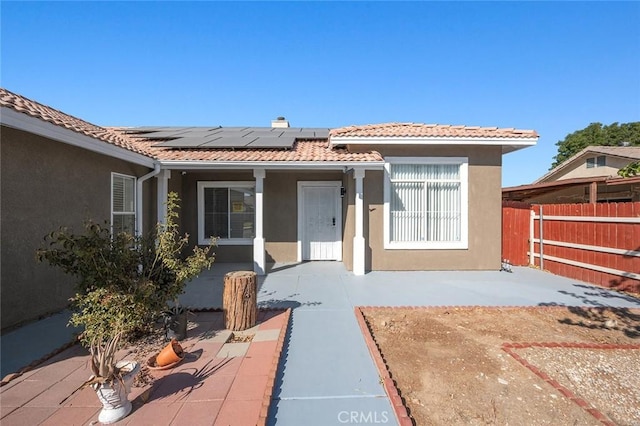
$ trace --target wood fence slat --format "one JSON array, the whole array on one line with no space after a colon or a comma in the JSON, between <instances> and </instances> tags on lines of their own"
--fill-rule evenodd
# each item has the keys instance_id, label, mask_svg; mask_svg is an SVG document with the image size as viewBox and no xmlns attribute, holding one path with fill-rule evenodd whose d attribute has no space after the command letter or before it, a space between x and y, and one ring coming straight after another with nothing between
<instances>
[{"instance_id":1,"label":"wood fence slat","mask_svg":"<svg viewBox=\"0 0 640 426\"><path fill-rule=\"evenodd\" d=\"M640 217L640 202L628 203L577 204L533 206L523 203L503 202L503 235L502 248L503 258L508 260L514 265L525 265L529 264L528 249L530 211L539 216L542 208L543 216ZM548 240L581 244L598 247L606 247L640 251L640 223L612 223L565 221L544 221L544 239ZM593 265L636 273L640 272L640 257L621 254L602 253L594 250L555 246L548 244L543 248L546 255ZM544 269L556 274L604 286L640 292L640 281L593 270L589 268L579 267L545 259ZM539 220L534 220L534 238L539 239ZM535 252L540 253L539 243L534 243ZM534 262L538 267L541 261L536 256Z\"/></svg>"}]
</instances>

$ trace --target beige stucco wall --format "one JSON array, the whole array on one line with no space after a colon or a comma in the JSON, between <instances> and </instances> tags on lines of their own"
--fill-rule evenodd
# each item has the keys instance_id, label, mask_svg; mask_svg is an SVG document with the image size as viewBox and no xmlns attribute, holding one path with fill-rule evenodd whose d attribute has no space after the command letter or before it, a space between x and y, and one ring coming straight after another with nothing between
<instances>
[{"instance_id":1,"label":"beige stucco wall","mask_svg":"<svg viewBox=\"0 0 640 426\"><path fill-rule=\"evenodd\" d=\"M385 250L383 240L384 221L383 204L384 171L367 171L364 184L364 199L366 254L366 270L500 270L501 256L501 147L474 147L470 146L450 147L382 146L369 147L365 146L353 146L349 149L367 150L376 149L385 157L419 156L428 157L469 157L469 242L467 250Z\"/></svg>"},{"instance_id":2,"label":"beige stucco wall","mask_svg":"<svg viewBox=\"0 0 640 426\"><path fill-rule=\"evenodd\" d=\"M544 181L563 180L577 178L609 176L617 176L617 171L634 161L626 159L628 160L617 157L606 156L606 165L603 167L586 168L586 162L587 158L596 158L604 154L598 155L590 155L579 158L574 163L563 170L553 178Z\"/></svg>"},{"instance_id":3,"label":"beige stucco wall","mask_svg":"<svg viewBox=\"0 0 640 426\"><path fill-rule=\"evenodd\" d=\"M406 146L382 147L352 146L353 151L378 150L385 156L469 157L469 248L464 250L385 250L383 246L383 171L367 171L364 182L364 230L367 270L496 270L500 269L501 249L501 147L426 147ZM342 199L343 213L343 261L347 269L351 270L353 265L353 238L355 231L354 181L352 172L332 171L278 171L268 170L264 184L264 236L267 262L295 262L297 257L297 181L338 180L343 182L347 195ZM173 170L170 189L179 191L182 199L183 230L191 235L191 244L197 244L197 181L253 181L253 171L218 171L187 171L185 175ZM251 262L253 258L253 249L251 245L243 246L220 246L215 249L217 262Z\"/></svg>"},{"instance_id":4,"label":"beige stucco wall","mask_svg":"<svg viewBox=\"0 0 640 426\"><path fill-rule=\"evenodd\" d=\"M264 231L266 258L266 263L283 262L295 262L297 258L297 182L302 181L333 180L342 180L343 175L342 171L312 171L308 172L294 171L274 171L268 170L265 177L263 198L264 204ZM184 176L178 171L172 171L172 181L177 174L180 180L180 185L174 182L170 183L170 188L179 191L183 200L182 206L183 220L183 231L190 234L190 244L197 244L197 181L254 181L253 170L237 171L223 171L187 171ZM253 245L238 246L222 245L215 248L216 262L253 262Z\"/></svg>"},{"instance_id":5,"label":"beige stucco wall","mask_svg":"<svg viewBox=\"0 0 640 426\"><path fill-rule=\"evenodd\" d=\"M99 222L110 221L111 172L116 172L133 176L139 176L148 173L149 169L14 129L2 127L0 143L1 171L1 224L2 232L1 255L1 320L3 329L67 307L69 297L73 294L73 280L56 269L36 262L35 251L42 243L45 235L63 225L81 233L83 221L90 219ZM155 208L150 197L145 196L145 223L155 222ZM144 187L145 195L156 189L152 178Z\"/></svg>"}]
</instances>

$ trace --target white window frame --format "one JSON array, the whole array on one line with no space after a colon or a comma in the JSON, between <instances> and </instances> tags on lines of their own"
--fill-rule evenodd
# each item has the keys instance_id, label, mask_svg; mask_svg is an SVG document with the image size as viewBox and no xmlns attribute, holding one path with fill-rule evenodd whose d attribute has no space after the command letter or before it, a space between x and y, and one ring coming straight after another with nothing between
<instances>
[{"instance_id":1,"label":"white window frame","mask_svg":"<svg viewBox=\"0 0 640 426\"><path fill-rule=\"evenodd\" d=\"M208 188L253 188L255 191L255 181L198 181L197 184L198 232L198 245L209 245L211 241L210 236L205 237L204 232L204 191ZM253 245L253 238L221 238L216 240L216 245ZM255 205L254 208L254 227L256 222L255 215Z\"/></svg>"},{"instance_id":2,"label":"white window frame","mask_svg":"<svg viewBox=\"0 0 640 426\"><path fill-rule=\"evenodd\" d=\"M606 165L606 156L598 156L594 157L591 157L586 159L586 168L594 168L605 167ZM600 164L600 160L602 160L602 164Z\"/></svg>"},{"instance_id":3,"label":"white window frame","mask_svg":"<svg viewBox=\"0 0 640 426\"><path fill-rule=\"evenodd\" d=\"M383 214L384 226L384 249L395 250L393 249L416 250L439 250L468 249L468 157L385 157L384 176L384 192L383 196L384 204ZM392 164L417 164L424 165L428 164L439 165L455 164L460 165L461 217L461 232L459 241L433 241L411 242L394 242L390 240L390 223L391 217L390 213L391 185L390 172Z\"/></svg>"},{"instance_id":4,"label":"white window frame","mask_svg":"<svg viewBox=\"0 0 640 426\"><path fill-rule=\"evenodd\" d=\"M137 232L136 225L137 227L137 217L136 204L137 196L136 192L137 188L137 177L114 172L111 173L110 198L110 209L111 213L110 220L110 230L113 235L114 217L115 216L133 215L134 220L134 224L133 235ZM119 212L114 212L114 178L117 177L128 179L131 179L133 183L133 211Z\"/></svg>"}]
</instances>

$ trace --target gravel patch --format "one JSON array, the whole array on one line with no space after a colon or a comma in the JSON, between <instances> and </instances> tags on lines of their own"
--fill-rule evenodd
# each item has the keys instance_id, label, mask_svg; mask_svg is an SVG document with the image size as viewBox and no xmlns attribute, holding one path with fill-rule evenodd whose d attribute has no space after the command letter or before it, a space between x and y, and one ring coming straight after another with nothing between
<instances>
[{"instance_id":1,"label":"gravel patch","mask_svg":"<svg viewBox=\"0 0 640 426\"><path fill-rule=\"evenodd\" d=\"M513 351L545 373L579 397L586 401L617 424L622 425L640 425L640 349L611 349L530 347Z\"/></svg>"}]
</instances>

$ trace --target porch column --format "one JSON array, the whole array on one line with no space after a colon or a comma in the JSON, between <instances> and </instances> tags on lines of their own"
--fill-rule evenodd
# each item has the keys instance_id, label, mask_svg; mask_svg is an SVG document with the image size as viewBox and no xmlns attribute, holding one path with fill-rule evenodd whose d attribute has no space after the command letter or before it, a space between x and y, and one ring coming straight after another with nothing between
<instances>
[{"instance_id":1,"label":"porch column","mask_svg":"<svg viewBox=\"0 0 640 426\"><path fill-rule=\"evenodd\" d=\"M254 176L256 180L255 185L255 237L253 243L254 272L259 275L265 275L265 242L263 234L263 193L264 179L266 174L264 169L254 169Z\"/></svg>"},{"instance_id":2,"label":"porch column","mask_svg":"<svg viewBox=\"0 0 640 426\"><path fill-rule=\"evenodd\" d=\"M168 186L168 181L171 176L171 170L163 170L157 177L157 223L164 224L166 218L167 212Z\"/></svg>"},{"instance_id":3,"label":"porch column","mask_svg":"<svg viewBox=\"0 0 640 426\"><path fill-rule=\"evenodd\" d=\"M355 235L353 241L353 271L354 275L365 275L365 240L363 236L363 179L365 175L365 169L355 169L353 176L355 180Z\"/></svg>"}]
</instances>

